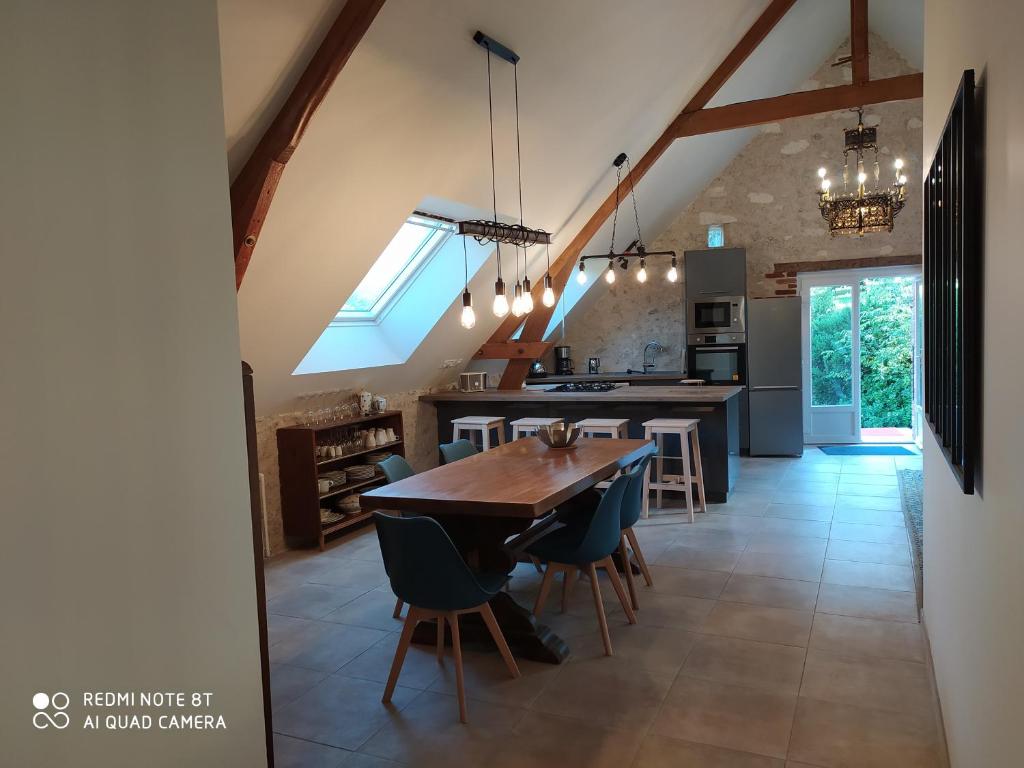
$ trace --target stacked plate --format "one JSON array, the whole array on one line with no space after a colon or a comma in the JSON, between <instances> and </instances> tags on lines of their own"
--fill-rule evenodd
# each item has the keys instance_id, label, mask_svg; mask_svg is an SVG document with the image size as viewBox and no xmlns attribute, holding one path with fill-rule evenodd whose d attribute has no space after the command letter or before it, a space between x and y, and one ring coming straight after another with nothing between
<instances>
[{"instance_id":1,"label":"stacked plate","mask_svg":"<svg viewBox=\"0 0 1024 768\"><path fill-rule=\"evenodd\" d=\"M343 470L336 470L334 471L324 472L319 475L319 479L324 480L328 480L331 484L331 490L332 490L345 484L348 478L347 476L347 472Z\"/></svg>"},{"instance_id":2,"label":"stacked plate","mask_svg":"<svg viewBox=\"0 0 1024 768\"><path fill-rule=\"evenodd\" d=\"M356 514L360 512L359 498L359 494L350 494L339 499L335 506L335 510L339 513L346 515Z\"/></svg>"},{"instance_id":3,"label":"stacked plate","mask_svg":"<svg viewBox=\"0 0 1024 768\"><path fill-rule=\"evenodd\" d=\"M345 468L349 482L356 482L370 479L374 477L376 469L375 465L369 464L365 465L356 465Z\"/></svg>"},{"instance_id":4,"label":"stacked plate","mask_svg":"<svg viewBox=\"0 0 1024 768\"><path fill-rule=\"evenodd\" d=\"M392 452L375 452L367 455L367 461L371 464L379 464L392 456Z\"/></svg>"},{"instance_id":5,"label":"stacked plate","mask_svg":"<svg viewBox=\"0 0 1024 768\"><path fill-rule=\"evenodd\" d=\"M344 519L345 514L339 511L334 511L321 508L320 511L321 525L330 525L338 522Z\"/></svg>"}]
</instances>

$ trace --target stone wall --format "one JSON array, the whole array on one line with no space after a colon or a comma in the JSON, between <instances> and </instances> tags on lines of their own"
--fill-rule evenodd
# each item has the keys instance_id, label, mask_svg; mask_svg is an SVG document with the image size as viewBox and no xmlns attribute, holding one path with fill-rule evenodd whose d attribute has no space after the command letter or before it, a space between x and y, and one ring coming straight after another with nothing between
<instances>
[{"instance_id":1,"label":"stone wall","mask_svg":"<svg viewBox=\"0 0 1024 768\"><path fill-rule=\"evenodd\" d=\"M922 115L920 99L869 106L865 110L865 124L879 126L881 180L886 184L892 179L894 158L902 157L909 180L907 205L897 217L894 232L832 238L818 208L816 169L825 165L835 188L842 186L842 130L856 126L856 113L846 110L764 125L760 132L651 245L648 250L676 250L681 260L684 250L705 248L708 224L723 224L726 246L746 248L748 296L769 296L796 292L796 274L775 272L775 263L851 259L921 254L922 213L918 183L922 160ZM609 287L601 280L567 317L564 343L572 346L577 370L586 370L586 357L599 356L606 371L640 367L642 347L648 340L659 340L668 350L656 360L661 369L679 368L685 339L683 302L684 288L668 283L663 276L668 265L661 259L651 259L647 284L637 284L634 266ZM870 65L872 78L896 76L914 71L882 38L870 36ZM850 51L847 42L802 87L807 90L850 83L850 65L832 68L831 63Z\"/></svg>"},{"instance_id":2,"label":"stone wall","mask_svg":"<svg viewBox=\"0 0 1024 768\"><path fill-rule=\"evenodd\" d=\"M267 509L268 533L272 556L286 551L283 533L276 433L279 428L302 424L303 411L256 418L259 471L264 475L265 504ZM386 395L389 409L402 410L405 432L405 456L417 472L437 466L438 445L435 408L430 404L422 403L417 398L431 390L416 390ZM317 409L348 402L357 397L356 391L339 391L321 395L311 407Z\"/></svg>"}]
</instances>

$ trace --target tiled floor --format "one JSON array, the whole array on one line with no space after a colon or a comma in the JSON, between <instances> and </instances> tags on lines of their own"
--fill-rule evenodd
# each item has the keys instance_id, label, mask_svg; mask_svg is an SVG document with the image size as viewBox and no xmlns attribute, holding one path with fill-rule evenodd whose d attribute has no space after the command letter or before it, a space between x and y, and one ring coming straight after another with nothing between
<instances>
[{"instance_id":1,"label":"tiled floor","mask_svg":"<svg viewBox=\"0 0 1024 768\"><path fill-rule=\"evenodd\" d=\"M901 517L895 471L898 466L920 467L920 457L829 457L812 448L801 460L745 459L734 497L688 526L678 515L652 517L637 532L654 571L655 587L640 589L639 625L629 626L606 580L602 584L616 656L604 658L589 589L576 588L566 614L557 613L557 599L541 619L568 641L573 656L561 667L521 661L522 678L509 680L497 653L465 653L470 725L458 723L451 660L438 664L430 647L411 650L390 709L379 702L400 629L372 530L337 543L323 554L293 553L272 562L267 569L278 767L516 766L688 768L838 766L911 768L940 765L939 733L916 607L908 544ZM518 568L510 589L524 605L530 605L540 580L531 567Z\"/></svg>"}]
</instances>

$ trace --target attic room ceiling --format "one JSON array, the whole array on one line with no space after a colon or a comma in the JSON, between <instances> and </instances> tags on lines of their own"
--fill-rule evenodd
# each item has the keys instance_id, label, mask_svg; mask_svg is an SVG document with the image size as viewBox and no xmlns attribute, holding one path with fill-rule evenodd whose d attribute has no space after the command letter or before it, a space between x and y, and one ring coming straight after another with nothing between
<instances>
[{"instance_id":1,"label":"attic room ceiling","mask_svg":"<svg viewBox=\"0 0 1024 768\"><path fill-rule=\"evenodd\" d=\"M490 185L485 74L471 33L479 28L510 44L520 55L523 170L528 220L554 233L551 253L554 258L609 191L614 177L611 161L621 150L640 157L768 4L732 0L648 0L627 4L605 0L524 0L515 4L469 0L387 0L314 118L281 183L239 296L242 351L256 372L258 411L264 414L295 410L302 393L359 387L385 392L422 388L450 380L457 369L441 369L443 360L468 360L497 324L483 312L473 332L459 329L456 301L404 365L294 377L290 374L413 209L458 217L490 207ZM227 146L232 174L237 173L344 3L335 0L219 0ZM709 104L715 106L797 90L848 34L848 0L800 0ZM752 128L678 140L637 187L645 230L651 240L750 140ZM920 0L872 0L871 29L894 44L912 65L920 67ZM499 100L495 105L499 214L516 208L514 138L510 105ZM492 258L470 285L483 296L494 279ZM511 90L511 72L497 69L494 87ZM531 278L541 275L543 252L533 248ZM607 243L603 229L591 243Z\"/></svg>"}]
</instances>

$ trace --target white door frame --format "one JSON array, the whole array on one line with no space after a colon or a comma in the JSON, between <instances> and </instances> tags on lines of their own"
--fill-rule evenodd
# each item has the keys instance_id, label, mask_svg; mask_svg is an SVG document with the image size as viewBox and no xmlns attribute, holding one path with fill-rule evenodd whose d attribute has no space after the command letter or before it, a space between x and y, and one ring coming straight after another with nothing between
<instances>
[{"instance_id":1,"label":"white door frame","mask_svg":"<svg viewBox=\"0 0 1024 768\"><path fill-rule=\"evenodd\" d=\"M804 414L805 444L861 443L860 425L861 395L859 319L859 288L861 280L872 277L921 276L920 267L910 265L904 266L818 271L798 274L798 286L802 307L802 373ZM813 434L812 397L810 363L811 359L810 350L809 299L811 286L851 285L851 382L852 390L851 405L841 406L813 406L813 412L850 413L853 428L849 434ZM913 333L916 334L916 323Z\"/></svg>"}]
</instances>

